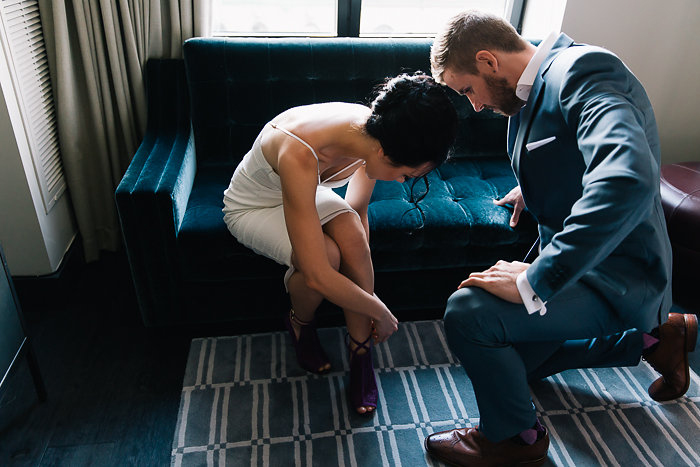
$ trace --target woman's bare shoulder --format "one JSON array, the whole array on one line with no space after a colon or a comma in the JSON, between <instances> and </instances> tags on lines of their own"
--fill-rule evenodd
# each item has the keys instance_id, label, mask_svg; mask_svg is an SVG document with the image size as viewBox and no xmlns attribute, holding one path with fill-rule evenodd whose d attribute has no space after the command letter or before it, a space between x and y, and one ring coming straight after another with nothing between
<instances>
[{"instance_id":1,"label":"woman's bare shoulder","mask_svg":"<svg viewBox=\"0 0 700 467\"><path fill-rule=\"evenodd\" d=\"M350 134L353 139L357 133L355 130L364 123L371 112L369 108L361 104L338 102L326 102L328 103L312 104L291 108L277 117L271 122L283 131L268 130L263 138L263 152L270 165L277 171L280 157L284 152L289 157L305 159L309 157L313 158L314 168L319 169L315 166L317 157L322 166L336 163L334 155L338 146L346 143ZM314 149L315 156L300 142L289 137L284 131L292 133Z\"/></svg>"}]
</instances>

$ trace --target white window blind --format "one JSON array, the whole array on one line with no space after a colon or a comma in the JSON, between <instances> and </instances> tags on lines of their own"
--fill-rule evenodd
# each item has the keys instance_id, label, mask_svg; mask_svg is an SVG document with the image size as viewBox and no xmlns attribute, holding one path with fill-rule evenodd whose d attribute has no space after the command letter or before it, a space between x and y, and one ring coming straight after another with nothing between
<instances>
[{"instance_id":1,"label":"white window blind","mask_svg":"<svg viewBox=\"0 0 700 467\"><path fill-rule=\"evenodd\" d=\"M0 0L1 36L21 115L36 176L41 192L45 209L47 213L66 189L58 142L55 110L47 57L39 13L38 0Z\"/></svg>"}]
</instances>

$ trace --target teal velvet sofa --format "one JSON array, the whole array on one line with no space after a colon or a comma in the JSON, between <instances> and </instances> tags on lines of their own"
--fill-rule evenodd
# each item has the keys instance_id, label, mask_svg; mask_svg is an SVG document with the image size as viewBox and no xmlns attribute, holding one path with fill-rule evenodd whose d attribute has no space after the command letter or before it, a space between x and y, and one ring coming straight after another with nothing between
<instances>
[{"instance_id":1,"label":"teal velvet sofa","mask_svg":"<svg viewBox=\"0 0 700 467\"><path fill-rule=\"evenodd\" d=\"M116 191L116 200L138 302L145 326L159 326L190 323L233 323L257 319L276 329L289 304L282 282L285 267L256 254L239 244L227 231L221 210L223 193L236 166L266 122L288 107L324 101L367 102L373 87L388 76L419 70L429 72L430 39L296 38L194 38L184 43L184 60L149 60L146 69L148 104L147 132ZM399 317L420 317L421 310L441 310L451 292L470 271L485 269L499 259L522 259L536 237L536 226L527 214L516 229L509 227L510 210L493 205L493 199L504 195L516 184L506 152L506 118L489 112L475 113L467 100L450 91L461 121L454 159L428 174L429 193L415 205L426 186L422 183L377 182L369 207L371 247L376 275L376 292ZM332 305L324 304L321 314L339 312Z\"/></svg>"}]
</instances>

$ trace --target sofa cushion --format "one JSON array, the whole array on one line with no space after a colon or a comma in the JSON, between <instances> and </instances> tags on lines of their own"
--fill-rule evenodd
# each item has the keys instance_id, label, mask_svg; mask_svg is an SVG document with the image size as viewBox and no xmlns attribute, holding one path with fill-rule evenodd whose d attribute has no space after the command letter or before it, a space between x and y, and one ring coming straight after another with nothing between
<instances>
[{"instance_id":1,"label":"sofa cushion","mask_svg":"<svg viewBox=\"0 0 700 467\"><path fill-rule=\"evenodd\" d=\"M426 189L423 181L417 180L412 190L410 181L405 183L378 182L370 204L369 217L373 229L371 239L373 249L384 251L408 251L429 248L459 249L469 245L476 246L495 246L517 242L519 235L508 226L509 210L493 205L493 199L501 197L516 184L508 161L501 158L478 161L464 159L455 159L430 172L427 178L429 188L427 194L417 205L411 201L425 194Z\"/></svg>"},{"instance_id":2,"label":"sofa cushion","mask_svg":"<svg viewBox=\"0 0 700 467\"><path fill-rule=\"evenodd\" d=\"M234 278L246 278L250 279L276 277L286 269L273 261L263 258L237 242L228 230L223 220L223 193L229 183L233 170L223 167L206 167L198 170L193 186L186 212L177 237L177 246L180 260L179 267L183 279L194 281L224 281Z\"/></svg>"}]
</instances>

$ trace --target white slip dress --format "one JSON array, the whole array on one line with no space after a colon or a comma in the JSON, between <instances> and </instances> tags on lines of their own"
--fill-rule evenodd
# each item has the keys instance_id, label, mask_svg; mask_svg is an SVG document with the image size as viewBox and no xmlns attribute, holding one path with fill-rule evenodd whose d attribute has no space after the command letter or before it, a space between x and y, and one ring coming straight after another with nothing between
<instances>
[{"instance_id":1,"label":"white slip dress","mask_svg":"<svg viewBox=\"0 0 700 467\"><path fill-rule=\"evenodd\" d=\"M282 201L282 191L280 178L264 157L261 146L262 130L250 150L236 168L228 187L224 192L224 220L229 230L239 242L257 253L289 267L284 279L285 288L294 268L291 262L292 248L285 222ZM348 183L353 174L341 180L329 181L334 177L355 165L359 165L363 162L359 160L321 181L319 167L316 205L321 225L325 224L341 213L350 212L357 214L344 199L332 190ZM318 162L318 157L314 149L300 138L287 130L272 123L267 123L272 127L281 131L305 145L312 153Z\"/></svg>"}]
</instances>

